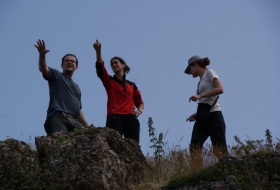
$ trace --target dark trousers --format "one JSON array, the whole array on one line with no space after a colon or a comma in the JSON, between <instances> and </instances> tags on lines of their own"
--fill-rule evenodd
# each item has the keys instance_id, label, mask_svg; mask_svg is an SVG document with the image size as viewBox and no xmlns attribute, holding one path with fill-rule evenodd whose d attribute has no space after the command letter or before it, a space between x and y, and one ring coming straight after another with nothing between
<instances>
[{"instance_id":1,"label":"dark trousers","mask_svg":"<svg viewBox=\"0 0 280 190\"><path fill-rule=\"evenodd\" d=\"M67 133L67 132L74 131L69 129L63 124L63 123L58 116L59 115L53 115L55 116L51 116L47 117L46 122L45 120L44 127L46 132L48 136L51 136L53 133L63 131Z\"/></svg>"},{"instance_id":2,"label":"dark trousers","mask_svg":"<svg viewBox=\"0 0 280 190\"><path fill-rule=\"evenodd\" d=\"M190 148L191 155L192 154L193 154L195 150L201 151L202 148L204 143L207 139L210 136L214 151L215 156L219 159L223 156L229 155L228 154L228 153L225 134L226 130L226 127L224 119L221 111L214 111L216 112L211 112L209 115L209 119L205 121L201 121L197 120L194 125L192 133Z\"/></svg>"},{"instance_id":3,"label":"dark trousers","mask_svg":"<svg viewBox=\"0 0 280 190\"><path fill-rule=\"evenodd\" d=\"M139 143L140 129L140 124L136 116L132 114L112 114L108 116L107 117L106 126L115 130L118 131L121 136L124 135L124 138L129 138L133 139Z\"/></svg>"}]
</instances>

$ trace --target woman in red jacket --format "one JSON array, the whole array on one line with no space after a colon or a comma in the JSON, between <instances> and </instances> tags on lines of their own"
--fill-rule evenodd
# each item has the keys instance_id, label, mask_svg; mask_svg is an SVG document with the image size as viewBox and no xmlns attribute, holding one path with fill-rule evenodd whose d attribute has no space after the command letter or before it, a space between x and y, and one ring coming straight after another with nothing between
<instances>
[{"instance_id":1,"label":"woman in red jacket","mask_svg":"<svg viewBox=\"0 0 280 190\"><path fill-rule=\"evenodd\" d=\"M113 57L110 62L111 68L115 74L112 76L109 75L104 65L101 54L101 44L97 39L93 46L96 52L96 69L98 77L100 78L106 90L108 98L107 107L107 117L106 126L115 130L118 131L121 136L124 135L125 138L129 138L133 139L139 143L140 129L140 124L137 117L142 114L144 106L141 96L140 92L137 87L134 83L126 79L126 75L130 70L130 69L122 58L118 57Z\"/></svg>"}]
</instances>

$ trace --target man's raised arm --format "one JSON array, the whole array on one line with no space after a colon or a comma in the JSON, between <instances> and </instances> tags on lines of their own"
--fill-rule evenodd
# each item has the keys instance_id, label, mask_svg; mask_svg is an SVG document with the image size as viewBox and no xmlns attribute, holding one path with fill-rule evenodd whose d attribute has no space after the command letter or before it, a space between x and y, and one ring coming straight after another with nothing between
<instances>
[{"instance_id":1,"label":"man's raised arm","mask_svg":"<svg viewBox=\"0 0 280 190\"><path fill-rule=\"evenodd\" d=\"M47 75L49 71L49 69L46 63L45 54L49 52L49 50L46 50L44 40L40 40L40 38L37 42L37 45L34 45L37 49L39 53L39 69L41 73L45 76L47 76Z\"/></svg>"}]
</instances>

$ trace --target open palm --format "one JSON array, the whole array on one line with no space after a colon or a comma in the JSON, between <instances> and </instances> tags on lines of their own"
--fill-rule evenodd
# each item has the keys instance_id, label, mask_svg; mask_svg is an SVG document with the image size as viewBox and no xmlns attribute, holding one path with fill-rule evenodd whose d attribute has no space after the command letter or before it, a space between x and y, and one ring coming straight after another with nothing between
<instances>
[{"instance_id":1,"label":"open palm","mask_svg":"<svg viewBox=\"0 0 280 190\"><path fill-rule=\"evenodd\" d=\"M47 50L45 47L45 45L44 40L40 40L40 38L37 42L37 45L34 45L37 49L40 54L45 54L49 52L51 50Z\"/></svg>"}]
</instances>

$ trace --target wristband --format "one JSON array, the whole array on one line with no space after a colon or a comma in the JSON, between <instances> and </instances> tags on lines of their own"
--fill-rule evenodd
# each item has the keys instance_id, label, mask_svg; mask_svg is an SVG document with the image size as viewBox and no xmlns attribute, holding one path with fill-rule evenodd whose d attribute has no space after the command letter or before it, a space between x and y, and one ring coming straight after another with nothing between
<instances>
[{"instance_id":1,"label":"wristband","mask_svg":"<svg viewBox=\"0 0 280 190\"><path fill-rule=\"evenodd\" d=\"M142 110L140 109L137 110L141 112L142 115Z\"/></svg>"}]
</instances>

